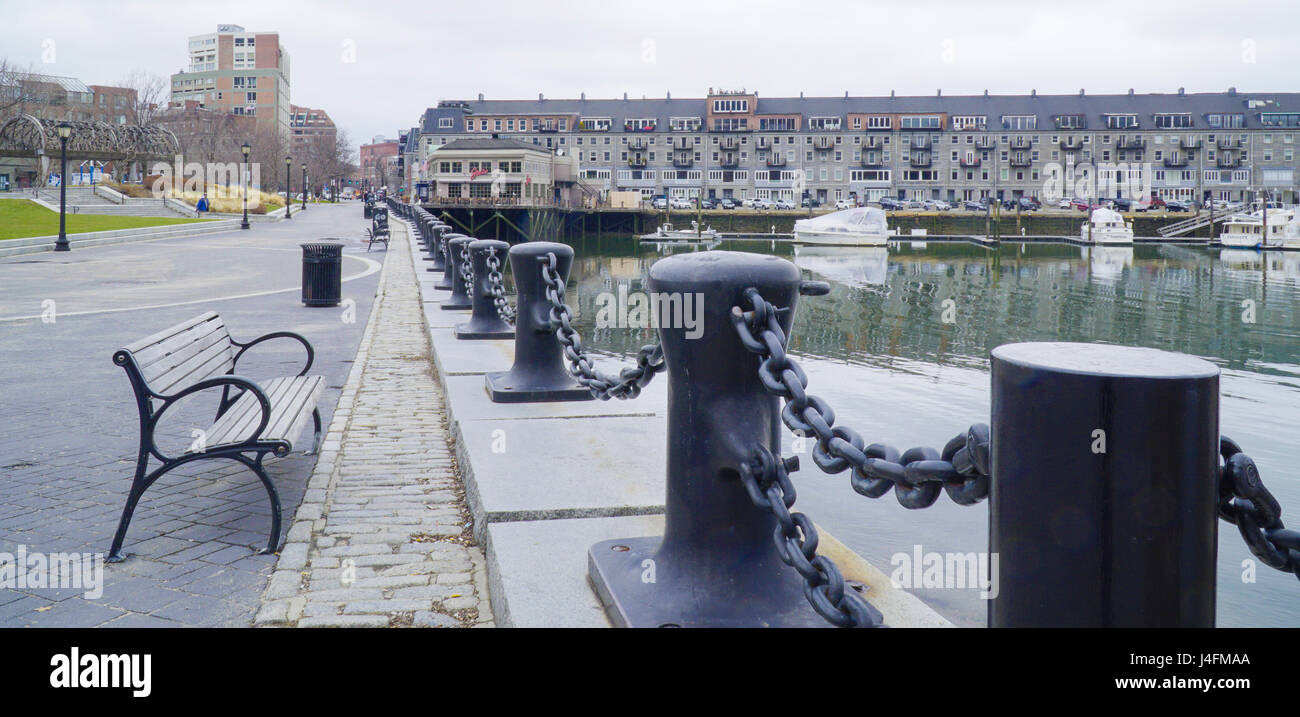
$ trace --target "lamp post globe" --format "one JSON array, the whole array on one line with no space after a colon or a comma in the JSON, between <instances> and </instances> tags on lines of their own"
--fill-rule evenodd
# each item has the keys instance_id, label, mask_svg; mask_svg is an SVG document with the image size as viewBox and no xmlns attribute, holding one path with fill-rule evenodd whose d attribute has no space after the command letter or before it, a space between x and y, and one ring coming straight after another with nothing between
<instances>
[{"instance_id":1,"label":"lamp post globe","mask_svg":"<svg viewBox=\"0 0 1300 717\"><path fill-rule=\"evenodd\" d=\"M66 233L66 203L67 165L67 143L71 133L71 125L65 121L57 125L56 130L61 142L60 196L60 227L55 246L55 251L70 251L70 245Z\"/></svg>"},{"instance_id":2,"label":"lamp post globe","mask_svg":"<svg viewBox=\"0 0 1300 717\"><path fill-rule=\"evenodd\" d=\"M250 144L246 142L241 145L241 150L243 157L243 162L241 182L243 187L243 216L240 228L244 230L250 229L247 210L248 178L248 161L251 150Z\"/></svg>"}]
</instances>

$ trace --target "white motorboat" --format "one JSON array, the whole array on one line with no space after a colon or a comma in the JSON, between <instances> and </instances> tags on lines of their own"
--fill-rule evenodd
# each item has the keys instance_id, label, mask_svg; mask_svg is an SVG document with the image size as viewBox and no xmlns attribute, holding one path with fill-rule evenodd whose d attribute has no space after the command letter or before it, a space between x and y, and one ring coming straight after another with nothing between
<instances>
[{"instance_id":1,"label":"white motorboat","mask_svg":"<svg viewBox=\"0 0 1300 717\"><path fill-rule=\"evenodd\" d=\"M794 245L794 259L795 265L819 275L829 281L853 287L883 286L887 283L888 267L888 247L806 246Z\"/></svg>"},{"instance_id":2,"label":"white motorboat","mask_svg":"<svg viewBox=\"0 0 1300 717\"><path fill-rule=\"evenodd\" d=\"M1296 208L1282 209L1275 208L1267 210L1267 239L1264 234L1264 216L1263 211L1236 214L1225 221L1219 237L1220 242L1224 247L1253 249L1258 248L1275 248L1300 249L1300 221L1297 217Z\"/></svg>"},{"instance_id":3,"label":"white motorboat","mask_svg":"<svg viewBox=\"0 0 1300 717\"><path fill-rule=\"evenodd\" d=\"M1090 220L1081 224L1080 238L1084 243L1119 245L1132 245L1134 236L1131 223L1125 221L1122 215L1114 210L1103 208L1093 209Z\"/></svg>"},{"instance_id":4,"label":"white motorboat","mask_svg":"<svg viewBox=\"0 0 1300 717\"><path fill-rule=\"evenodd\" d=\"M797 220L794 225L794 241L809 244L846 245L851 246L882 246L887 244L888 238L886 214L883 210L873 207L855 207L814 218Z\"/></svg>"},{"instance_id":5,"label":"white motorboat","mask_svg":"<svg viewBox=\"0 0 1300 717\"><path fill-rule=\"evenodd\" d=\"M675 239L686 240L711 239L717 239L720 235L709 226L700 227L698 223L693 220L690 229L676 229L672 223L665 223L659 226L655 233L644 235L639 238L650 240Z\"/></svg>"},{"instance_id":6,"label":"white motorboat","mask_svg":"<svg viewBox=\"0 0 1300 717\"><path fill-rule=\"evenodd\" d=\"M1105 283L1114 283L1122 278L1124 270L1133 266L1134 250L1132 246L1115 246L1097 245L1081 248L1089 257L1090 274L1091 278Z\"/></svg>"}]
</instances>

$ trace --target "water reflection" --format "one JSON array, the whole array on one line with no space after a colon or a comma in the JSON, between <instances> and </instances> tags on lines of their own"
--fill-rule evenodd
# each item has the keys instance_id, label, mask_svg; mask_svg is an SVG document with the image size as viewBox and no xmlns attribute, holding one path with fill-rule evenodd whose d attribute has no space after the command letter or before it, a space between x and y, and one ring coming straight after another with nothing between
<instances>
[{"instance_id":1,"label":"water reflection","mask_svg":"<svg viewBox=\"0 0 1300 717\"><path fill-rule=\"evenodd\" d=\"M1045 340L1090 341L1151 347L1203 356L1222 367L1222 430L1248 448L1277 499L1293 514L1300 514L1300 478L1292 468L1300 458L1294 432L1300 410L1300 254L1210 249L1177 245L1084 248L1071 244L1004 244L995 248L953 241L902 242L888 247L795 247L787 242L724 241L717 248L775 254L793 260L808 278L831 283L829 295L800 298L790 341L810 378L810 391L826 398L836 410L839 424L852 426L869 439L901 446L940 446L970 423L988 416L988 355L995 346L1008 342ZM925 511L906 511L890 497L875 501L855 496L844 476L823 477L807 459L797 475L800 507L838 537L888 572L892 556L923 546L925 551L964 552L987 547L987 510L957 507L945 500ZM643 291L649 266L667 254L705 248L641 246L634 240L603 237L577 242L570 297L579 307L578 327L592 349L630 357L641 345L656 340L652 330L594 329L595 296L603 291ZM1257 583L1242 583L1242 561L1251 557L1231 525L1219 537L1219 625L1300 626L1300 589L1293 578L1259 565ZM973 591L921 590L915 592L960 624L983 624L985 607Z\"/></svg>"}]
</instances>

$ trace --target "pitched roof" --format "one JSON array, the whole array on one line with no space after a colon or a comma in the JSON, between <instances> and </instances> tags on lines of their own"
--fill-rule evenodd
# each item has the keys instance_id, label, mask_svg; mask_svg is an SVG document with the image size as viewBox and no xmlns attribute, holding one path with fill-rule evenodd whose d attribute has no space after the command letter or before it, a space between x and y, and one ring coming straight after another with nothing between
<instances>
[{"instance_id":1,"label":"pitched roof","mask_svg":"<svg viewBox=\"0 0 1300 717\"><path fill-rule=\"evenodd\" d=\"M544 153L549 153L547 149L535 144L511 139L491 138L458 138L447 144L442 146L439 151L446 150L488 150L511 149L526 150Z\"/></svg>"}]
</instances>

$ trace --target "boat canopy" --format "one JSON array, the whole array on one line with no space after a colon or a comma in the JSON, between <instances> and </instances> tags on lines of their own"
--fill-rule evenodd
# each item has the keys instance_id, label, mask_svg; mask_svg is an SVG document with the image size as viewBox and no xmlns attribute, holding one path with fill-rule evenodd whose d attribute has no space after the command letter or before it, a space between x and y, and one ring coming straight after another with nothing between
<instances>
[{"instance_id":1,"label":"boat canopy","mask_svg":"<svg viewBox=\"0 0 1300 717\"><path fill-rule=\"evenodd\" d=\"M1095 225L1106 225L1110 224L1123 226L1124 221L1123 217L1120 213L1110 209L1102 208L1093 210L1091 221Z\"/></svg>"},{"instance_id":2,"label":"boat canopy","mask_svg":"<svg viewBox=\"0 0 1300 717\"><path fill-rule=\"evenodd\" d=\"M886 214L883 210L873 207L857 207L827 214L816 218L796 221L796 229L806 231L820 231L829 232L842 231L854 233L884 233L887 228Z\"/></svg>"}]
</instances>

